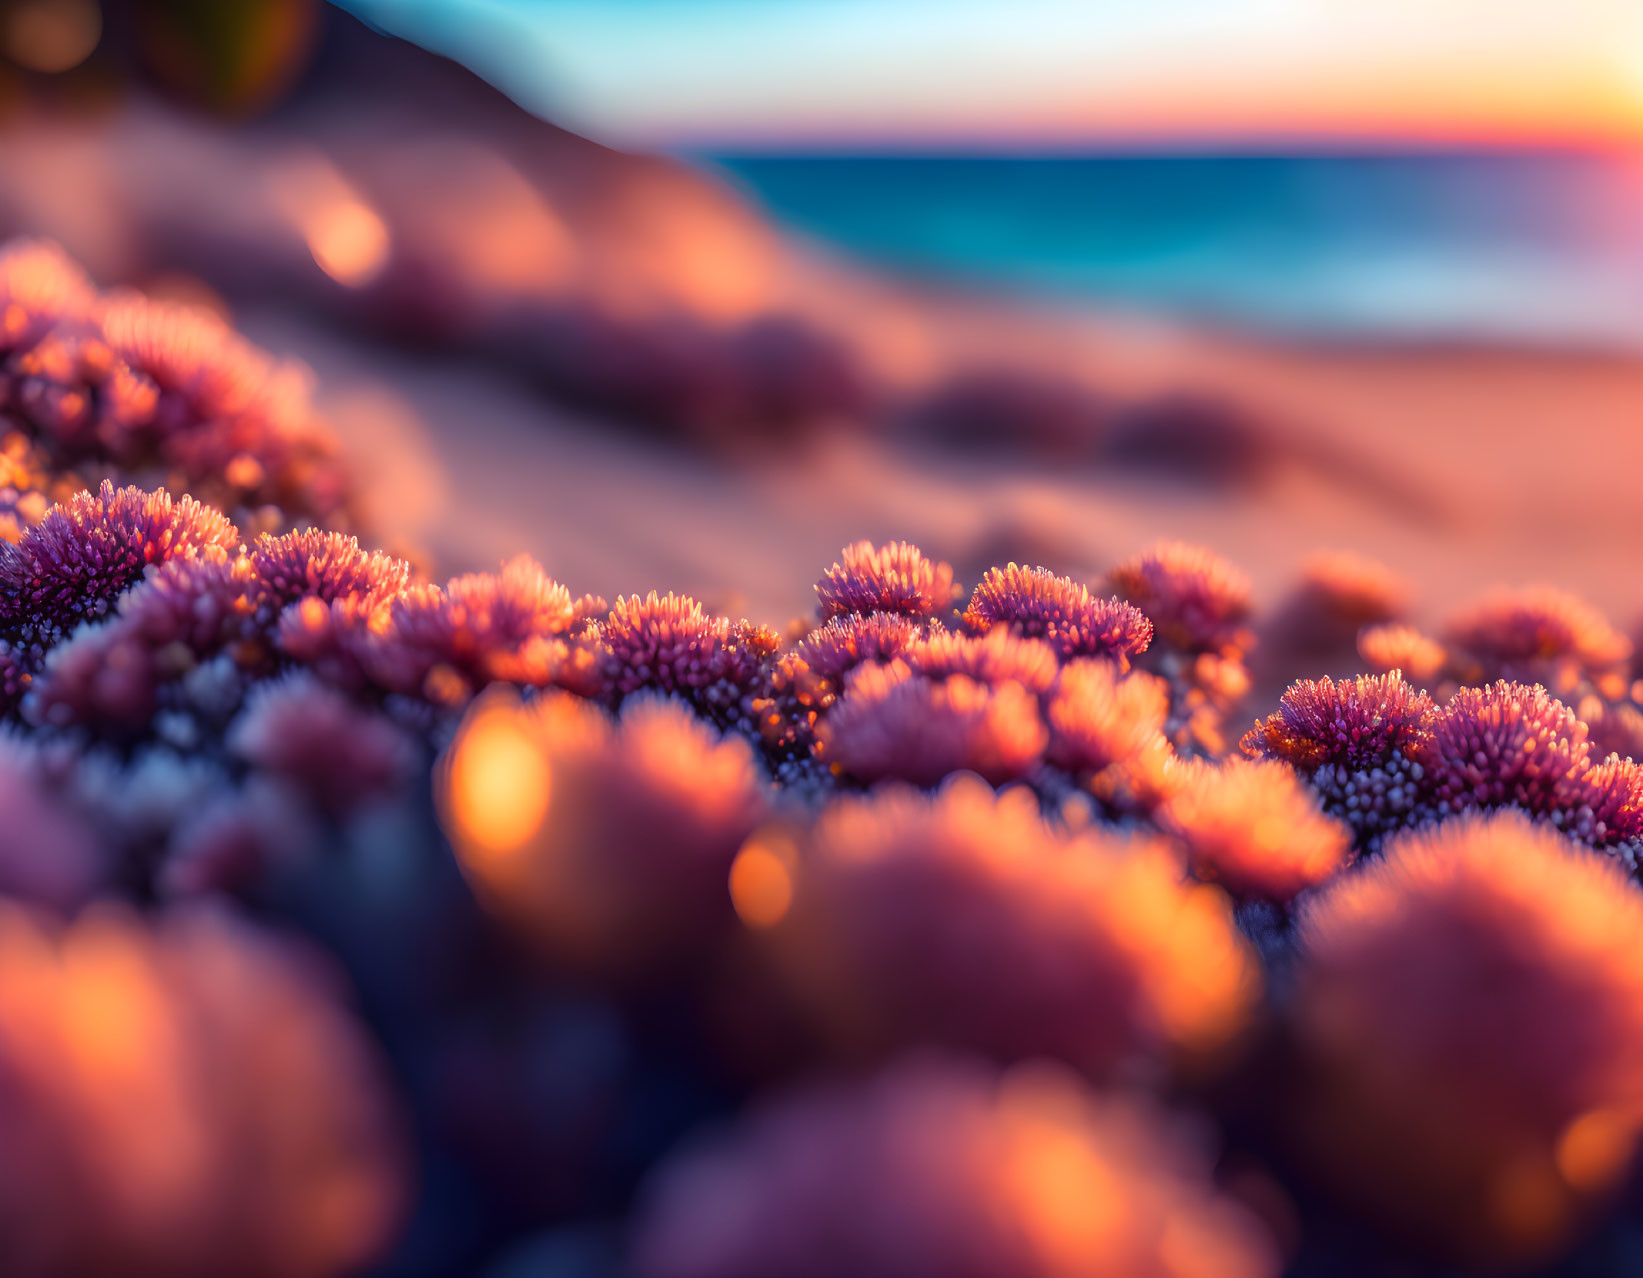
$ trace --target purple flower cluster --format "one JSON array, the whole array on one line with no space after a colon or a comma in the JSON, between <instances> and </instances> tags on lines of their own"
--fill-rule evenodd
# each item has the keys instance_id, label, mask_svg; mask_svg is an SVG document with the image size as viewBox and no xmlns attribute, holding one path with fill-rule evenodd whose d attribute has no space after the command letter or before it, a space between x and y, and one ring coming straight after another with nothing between
<instances>
[{"instance_id":1,"label":"purple flower cluster","mask_svg":"<svg viewBox=\"0 0 1643 1278\"><path fill-rule=\"evenodd\" d=\"M1142 610L1154 627L1153 642L1139 658L1140 667L1162 678L1168 690L1170 711L1163 731L1182 753L1213 756L1225 753L1225 721L1247 693L1250 681L1246 661L1254 637L1247 624L1252 609L1250 584L1241 572L1205 547L1167 541L1117 567L1110 576L1113 590Z\"/></svg>"},{"instance_id":2,"label":"purple flower cluster","mask_svg":"<svg viewBox=\"0 0 1643 1278\"><path fill-rule=\"evenodd\" d=\"M308 431L301 395L220 326L80 286L51 253L12 251L0 272L0 679L0 1257L23 1278L119 1273L334 1278L348 1272L571 1272L665 1277L832 1274L1230 1278L1555 1266L1592 1226L1619 1222L1556 1275L1639 1271L1630 1185L1643 1131L1643 992L1632 956L1642 923L1643 769L1636 761L1643 723L1614 630L1567 599L1542 592L1494 597L1430 640L1402 623L1402 591L1377 567L1334 556L1263 617L1241 575L1210 552L1169 542L1112 571L1113 599L1044 569L992 568L958 615L951 570L906 543L851 545L816 586L822 619L777 633L676 595L578 596L527 557L439 584L342 531L285 445ZM1227 731L1260 660L1258 633L1300 679L1230 752ZM233 496L227 509L116 482L159 467ZM260 516L243 501L294 482L296 498ZM363 1020L347 1012L327 961L359 988ZM418 1180L396 1110L405 1109L427 1172ZM269 940L243 914L315 944Z\"/></svg>"},{"instance_id":3,"label":"purple flower cluster","mask_svg":"<svg viewBox=\"0 0 1643 1278\"><path fill-rule=\"evenodd\" d=\"M30 492L45 496L38 509L106 476L151 487L163 481L186 488L248 524L257 512L292 521L348 522L348 491L329 432L313 414L306 371L271 360L210 314L125 293L100 297L72 263L49 245L22 242L0 249L0 417L4 422L4 452L17 462L3 491L6 505L27 517Z\"/></svg>"}]
</instances>

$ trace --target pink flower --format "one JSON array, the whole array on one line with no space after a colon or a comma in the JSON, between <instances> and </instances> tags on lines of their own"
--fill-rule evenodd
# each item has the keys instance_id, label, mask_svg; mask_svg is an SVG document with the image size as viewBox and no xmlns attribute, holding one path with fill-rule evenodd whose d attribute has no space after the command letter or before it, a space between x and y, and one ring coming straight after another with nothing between
<instances>
[{"instance_id":1,"label":"pink flower","mask_svg":"<svg viewBox=\"0 0 1643 1278\"><path fill-rule=\"evenodd\" d=\"M1643 921L1643 900L1621 870L1516 813L1465 818L1389 841L1381 858L1328 884L1302 914L1303 959L1292 1013L1304 1067L1294 1130L1305 1134L1314 1165L1361 1209L1473 1264L1519 1266L1554 1257L1628 1168L1643 1107L1643 972L1633 958Z\"/></svg>"},{"instance_id":2,"label":"pink flower","mask_svg":"<svg viewBox=\"0 0 1643 1278\"><path fill-rule=\"evenodd\" d=\"M33 919L12 906L0 911L0 1124L8 1134L0 1163L0 1213L8 1273L21 1278L112 1273L197 1275L235 1273L251 1278L323 1278L365 1264L381 1250L398 1218L404 1183L400 1140L377 1063L360 1027L340 1008L309 958L237 922L207 913L180 913L153 924L103 905L64 928Z\"/></svg>"},{"instance_id":3,"label":"pink flower","mask_svg":"<svg viewBox=\"0 0 1643 1278\"><path fill-rule=\"evenodd\" d=\"M1215 1188L1209 1154L1149 1106L1122 1097L1098 1098L1073 1079L1047 1070L996 1075L980 1066L930 1056L903 1062L870 1080L791 1093L754 1113L730 1131L667 1162L640 1206L634 1269L641 1278L834 1278L844 1275L915 1278L1276 1278L1280 1259L1257 1218Z\"/></svg>"},{"instance_id":4,"label":"pink flower","mask_svg":"<svg viewBox=\"0 0 1643 1278\"><path fill-rule=\"evenodd\" d=\"M1249 647L1250 638L1244 628L1251 608L1251 588L1247 577L1221 557L1200 546L1167 541L1115 568L1110 578L1113 590L1144 613L1153 626L1155 639L1184 652L1210 652Z\"/></svg>"},{"instance_id":5,"label":"pink flower","mask_svg":"<svg viewBox=\"0 0 1643 1278\"><path fill-rule=\"evenodd\" d=\"M474 705L437 774L442 818L465 873L487 903L554 959L602 978L643 980L735 925L728 884L732 861L766 814L765 786L745 739L723 737L677 702L642 695L631 700L616 723L597 705L559 693L546 693L523 707L509 694L492 693Z\"/></svg>"},{"instance_id":6,"label":"pink flower","mask_svg":"<svg viewBox=\"0 0 1643 1278\"><path fill-rule=\"evenodd\" d=\"M0 617L13 633L55 637L84 618L99 616L118 596L141 579L146 566L216 547L232 552L240 546L237 531L222 514L189 498L174 499L164 490L148 493L132 487L117 489L106 480L97 493L82 492L52 509L38 525L28 530L17 544L0 547Z\"/></svg>"},{"instance_id":7,"label":"pink flower","mask_svg":"<svg viewBox=\"0 0 1643 1278\"><path fill-rule=\"evenodd\" d=\"M609 653L607 661L609 684L619 698L647 688L682 695L703 711L724 721L735 718L742 700L756 688L780 642L769 629L706 614L699 603L688 596L651 594L642 598L636 595L619 598L599 631Z\"/></svg>"},{"instance_id":8,"label":"pink flower","mask_svg":"<svg viewBox=\"0 0 1643 1278\"><path fill-rule=\"evenodd\" d=\"M1217 766L1196 761L1182 765L1187 773L1157 815L1161 827L1181 841L1187 851L1189 868L1198 879L1224 885L1233 895L1284 903L1333 875L1349 861L1353 835L1347 825L1324 814L1317 795L1283 763L1232 758Z\"/></svg>"},{"instance_id":9,"label":"pink flower","mask_svg":"<svg viewBox=\"0 0 1643 1278\"><path fill-rule=\"evenodd\" d=\"M1410 626L1394 623L1366 627L1358 635L1357 650L1365 662L1377 673L1400 673L1418 685L1428 685L1443 668L1447 660L1447 653L1442 645Z\"/></svg>"},{"instance_id":10,"label":"pink flower","mask_svg":"<svg viewBox=\"0 0 1643 1278\"><path fill-rule=\"evenodd\" d=\"M1177 860L1161 844L1127 843L1097 828L1073 836L1046 825L1030 792L997 794L974 778L956 778L933 797L891 786L868 798L838 798L823 811L794 876L792 909L774 935L794 982L831 1041L852 1056L876 1056L915 1044L936 1043L980 1051L1002 1059L1051 1055L1101 1074L1134 1059L1214 1058L1244 1024L1256 994L1256 970L1219 891L1183 883Z\"/></svg>"},{"instance_id":11,"label":"pink flower","mask_svg":"<svg viewBox=\"0 0 1643 1278\"><path fill-rule=\"evenodd\" d=\"M1569 695L1582 679L1599 679L1617 674L1631 657L1631 644L1600 613L1573 595L1546 588L1496 591L1452 616L1442 635L1468 683L1503 679L1527 684L1542 683L1556 695Z\"/></svg>"},{"instance_id":12,"label":"pink flower","mask_svg":"<svg viewBox=\"0 0 1643 1278\"><path fill-rule=\"evenodd\" d=\"M1485 688L1461 688L1429 717L1430 736L1415 753L1440 804L1450 811L1513 804L1537 815L1579 807L1580 781L1590 766L1586 728L1565 705L1540 688L1500 681Z\"/></svg>"},{"instance_id":13,"label":"pink flower","mask_svg":"<svg viewBox=\"0 0 1643 1278\"><path fill-rule=\"evenodd\" d=\"M396 793L415 771L420 755L402 729L381 714L358 707L333 688L307 677L289 677L256 687L228 733L228 750L265 774L281 779L327 814L339 818L369 801Z\"/></svg>"},{"instance_id":14,"label":"pink flower","mask_svg":"<svg viewBox=\"0 0 1643 1278\"><path fill-rule=\"evenodd\" d=\"M819 612L823 620L849 614L892 613L925 619L949 611L958 593L949 564L928 560L918 548L907 542L892 541L877 549L865 539L844 548L839 559L816 584Z\"/></svg>"},{"instance_id":15,"label":"pink flower","mask_svg":"<svg viewBox=\"0 0 1643 1278\"><path fill-rule=\"evenodd\" d=\"M1047 758L1052 764L1078 775L1098 773L1112 765L1136 758L1162 741L1162 733L1169 705L1165 685L1155 677L1139 672L1120 677L1109 662L1088 659L1069 662L1060 673L1046 711L1050 734Z\"/></svg>"},{"instance_id":16,"label":"pink flower","mask_svg":"<svg viewBox=\"0 0 1643 1278\"><path fill-rule=\"evenodd\" d=\"M959 674L940 680L918 675L900 660L887 666L864 665L851 676L845 694L817 729L817 754L836 769L865 782L893 778L931 786L955 771L968 770L996 783L1024 776L1039 760L1048 738L1034 694L1013 680L993 686Z\"/></svg>"},{"instance_id":17,"label":"pink flower","mask_svg":"<svg viewBox=\"0 0 1643 1278\"><path fill-rule=\"evenodd\" d=\"M1108 658L1126 669L1130 660L1147 648L1152 636L1152 625L1139 610L1116 599L1102 600L1068 578L1055 576L1044 569L1012 565L988 570L976 588L963 619L971 633L982 633L1000 625L1023 637L1044 639L1061 657L1094 656Z\"/></svg>"}]
</instances>

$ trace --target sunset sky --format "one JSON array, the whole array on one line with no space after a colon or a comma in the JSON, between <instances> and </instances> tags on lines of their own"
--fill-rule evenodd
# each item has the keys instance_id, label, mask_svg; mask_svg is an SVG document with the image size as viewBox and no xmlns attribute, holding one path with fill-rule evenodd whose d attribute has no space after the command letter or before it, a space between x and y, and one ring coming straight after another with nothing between
<instances>
[{"instance_id":1,"label":"sunset sky","mask_svg":"<svg viewBox=\"0 0 1643 1278\"><path fill-rule=\"evenodd\" d=\"M1042 147L1189 145L1643 143L1643 0L349 0L348 8L469 62L529 106L603 139L630 145L757 148Z\"/></svg>"}]
</instances>

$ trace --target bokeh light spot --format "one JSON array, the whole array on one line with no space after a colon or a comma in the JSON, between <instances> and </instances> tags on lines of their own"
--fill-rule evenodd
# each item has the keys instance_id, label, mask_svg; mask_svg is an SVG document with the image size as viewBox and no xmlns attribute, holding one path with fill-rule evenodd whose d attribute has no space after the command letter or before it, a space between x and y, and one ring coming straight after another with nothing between
<instances>
[{"instance_id":1,"label":"bokeh light spot","mask_svg":"<svg viewBox=\"0 0 1643 1278\"><path fill-rule=\"evenodd\" d=\"M738 916L751 928L762 929L774 926L787 914L793 899L793 883L791 869L793 853L791 844L781 836L767 833L755 836L744 845L732 865L729 877L730 894Z\"/></svg>"},{"instance_id":2,"label":"bokeh light spot","mask_svg":"<svg viewBox=\"0 0 1643 1278\"><path fill-rule=\"evenodd\" d=\"M486 710L466 727L453 753L449 779L449 810L456 833L474 853L498 862L528 842L540 828L548 812L551 793L550 768L541 751L508 710Z\"/></svg>"},{"instance_id":3,"label":"bokeh light spot","mask_svg":"<svg viewBox=\"0 0 1643 1278\"><path fill-rule=\"evenodd\" d=\"M99 7L93 0L22 0L11 8L4 20L3 33L5 51L12 60L26 69L49 74L65 72L79 65L94 51L102 33L102 19Z\"/></svg>"}]
</instances>

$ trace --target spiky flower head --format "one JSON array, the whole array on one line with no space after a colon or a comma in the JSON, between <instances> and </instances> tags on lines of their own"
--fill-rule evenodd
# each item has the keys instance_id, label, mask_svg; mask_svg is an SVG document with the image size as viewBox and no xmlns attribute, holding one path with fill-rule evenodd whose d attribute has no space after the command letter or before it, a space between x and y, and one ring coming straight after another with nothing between
<instances>
[{"instance_id":1,"label":"spiky flower head","mask_svg":"<svg viewBox=\"0 0 1643 1278\"><path fill-rule=\"evenodd\" d=\"M1418 685L1428 685L1443 668L1447 660L1447 650L1439 643L1412 627L1398 622L1365 627L1358 635L1357 646L1359 654L1372 670L1379 674L1400 673Z\"/></svg>"},{"instance_id":2,"label":"spiky flower head","mask_svg":"<svg viewBox=\"0 0 1643 1278\"><path fill-rule=\"evenodd\" d=\"M822 687L835 691L850 672L864 663L883 663L903 654L921 633L919 622L899 614L875 613L864 616L853 614L839 616L808 632L778 663L784 679L794 688L796 696L818 704Z\"/></svg>"},{"instance_id":3,"label":"spiky flower head","mask_svg":"<svg viewBox=\"0 0 1643 1278\"><path fill-rule=\"evenodd\" d=\"M533 559L523 554L505 563L499 572L469 574L452 579L445 587L415 586L395 594L381 607L371 595L342 596L332 602L333 620L341 620L337 606L348 600L347 618L365 621L345 628L371 677L390 690L447 705L459 704L476 690L496 681L542 686L552 681L558 650L553 641L571 627L575 615L569 590L547 576ZM287 627L282 618L282 642L301 641L295 623ZM318 614L307 608L302 615L317 624Z\"/></svg>"},{"instance_id":4,"label":"spiky flower head","mask_svg":"<svg viewBox=\"0 0 1643 1278\"><path fill-rule=\"evenodd\" d=\"M1248 635L1243 631L1252 605L1249 579L1228 562L1204 547L1167 540L1116 567L1110 577L1114 592L1138 607L1153 625L1156 640L1184 652L1218 651L1228 647L1248 647Z\"/></svg>"},{"instance_id":5,"label":"spiky flower head","mask_svg":"<svg viewBox=\"0 0 1643 1278\"><path fill-rule=\"evenodd\" d=\"M923 619L949 611L958 593L949 564L930 560L913 544L894 540L879 548L864 539L845 547L838 560L816 583L819 615L825 620L847 614L894 613Z\"/></svg>"},{"instance_id":6,"label":"spiky flower head","mask_svg":"<svg viewBox=\"0 0 1643 1278\"><path fill-rule=\"evenodd\" d=\"M1513 804L1537 815L1579 807L1581 779L1591 765L1587 729L1566 706L1539 687L1498 681L1484 688L1461 688L1429 717L1430 735L1416 753L1440 806L1448 811Z\"/></svg>"},{"instance_id":7,"label":"spiky flower head","mask_svg":"<svg viewBox=\"0 0 1643 1278\"><path fill-rule=\"evenodd\" d=\"M1040 760L1048 738L1035 695L1013 680L992 686L961 674L939 680L918 674L900 659L886 666L862 666L850 677L845 694L817 728L817 756L840 772L865 782L894 778L929 787L956 771L972 771L996 784L1022 777Z\"/></svg>"},{"instance_id":8,"label":"spiky flower head","mask_svg":"<svg viewBox=\"0 0 1643 1278\"><path fill-rule=\"evenodd\" d=\"M348 595L364 595L385 598L396 594L410 584L411 565L381 551L365 551L354 536L317 529L305 529L278 536L262 535L251 549L249 558L259 584L259 606L267 611L270 620L282 609L299 598L314 597L327 603Z\"/></svg>"},{"instance_id":9,"label":"spiky flower head","mask_svg":"<svg viewBox=\"0 0 1643 1278\"><path fill-rule=\"evenodd\" d=\"M864 1083L793 1093L754 1115L714 1144L692 1148L665 1165L640 1210L635 1260L638 1278L833 1278L837 1275L947 1275L968 1278L1276 1278L1277 1252L1257 1219L1215 1188L1207 1155L1154 1111L1124 1099L1098 1099L1073 1080L1043 1070L996 1076L979 1066L932 1057L903 1063ZM1074 1204L1102 1203L1102 1210L1074 1211Z\"/></svg>"},{"instance_id":10,"label":"spiky flower head","mask_svg":"<svg viewBox=\"0 0 1643 1278\"><path fill-rule=\"evenodd\" d=\"M1631 643L1595 609L1574 595L1543 587L1497 591L1451 616L1443 635L1468 683L1498 679L1543 684L1559 695L1569 694L1582 679L1598 679L1615 674L1631 657Z\"/></svg>"},{"instance_id":11,"label":"spiky flower head","mask_svg":"<svg viewBox=\"0 0 1643 1278\"><path fill-rule=\"evenodd\" d=\"M806 750L812 742L816 722L834 706L848 674L863 663L888 661L903 653L923 631L920 621L899 614L875 613L866 615L843 614L808 632L789 650L779 655L771 668L769 696L754 699L754 717L762 738L772 750Z\"/></svg>"},{"instance_id":12,"label":"spiky flower head","mask_svg":"<svg viewBox=\"0 0 1643 1278\"><path fill-rule=\"evenodd\" d=\"M224 515L185 496L177 500L163 490L148 493L134 487L117 489L106 480L96 493L80 492L51 510L14 545L0 546L0 621L14 633L33 636L59 634L81 620L103 614L114 599L141 579L147 566L215 547L231 552L240 545L237 531Z\"/></svg>"},{"instance_id":13,"label":"spiky flower head","mask_svg":"<svg viewBox=\"0 0 1643 1278\"><path fill-rule=\"evenodd\" d=\"M208 546L196 555L172 559L151 569L147 577L118 601L118 622L140 635L156 651L170 644L179 644L195 657L207 656L246 635L253 606L256 573L250 561L238 552L231 553L218 546Z\"/></svg>"},{"instance_id":14,"label":"spiky flower head","mask_svg":"<svg viewBox=\"0 0 1643 1278\"><path fill-rule=\"evenodd\" d=\"M1050 736L1046 757L1052 764L1080 776L1097 773L1113 765L1137 758L1160 741L1168 710L1168 693L1161 679L1139 672L1121 676L1110 662L1083 658L1068 663L1060 672L1046 710Z\"/></svg>"},{"instance_id":15,"label":"spiky flower head","mask_svg":"<svg viewBox=\"0 0 1643 1278\"><path fill-rule=\"evenodd\" d=\"M1117 599L1101 599L1069 578L1056 576L1045 569L1023 567L1013 564L988 570L976 588L963 618L967 629L978 634L1002 626L1021 636L1044 639L1063 659L1081 656L1104 657L1126 669L1131 659L1145 650L1152 639L1152 625L1138 609Z\"/></svg>"},{"instance_id":16,"label":"spiky flower head","mask_svg":"<svg viewBox=\"0 0 1643 1278\"><path fill-rule=\"evenodd\" d=\"M791 913L772 935L801 994L831 1039L848 1055L875 1055L918 1044L939 1043L1009 1059L1049 1055L1102 1074L1135 1059L1214 1058L1244 1023L1256 993L1256 970L1219 891L1182 882L1177 859L1161 844L1127 842L1098 827L1073 835L1046 824L1030 792L997 793L974 777L958 777L932 798L898 785L832 802L823 812L796 872Z\"/></svg>"},{"instance_id":17,"label":"spiky flower head","mask_svg":"<svg viewBox=\"0 0 1643 1278\"><path fill-rule=\"evenodd\" d=\"M1254 758L1281 760L1309 779L1329 814L1350 824L1361 849L1374 852L1385 834L1421 823L1431 814L1431 785L1421 754L1430 733L1433 702L1393 672L1384 675L1298 681L1282 697L1278 712L1259 722L1241 741L1242 752Z\"/></svg>"},{"instance_id":18,"label":"spiky flower head","mask_svg":"<svg viewBox=\"0 0 1643 1278\"><path fill-rule=\"evenodd\" d=\"M1609 851L1635 874L1640 868L1639 858L1643 851L1643 767L1630 758L1611 755L1583 775L1571 801L1576 806L1553 814L1553 821L1565 833L1593 847Z\"/></svg>"},{"instance_id":19,"label":"spiky flower head","mask_svg":"<svg viewBox=\"0 0 1643 1278\"><path fill-rule=\"evenodd\" d=\"M1296 681L1281 698L1278 711L1260 722L1242 739L1241 747L1248 756L1277 758L1308 774L1327 762L1350 769L1383 760L1394 752L1411 755L1426 738L1433 707L1430 697L1407 684L1396 671L1385 674L1336 681L1328 677Z\"/></svg>"},{"instance_id":20,"label":"spiky flower head","mask_svg":"<svg viewBox=\"0 0 1643 1278\"><path fill-rule=\"evenodd\" d=\"M1158 813L1159 824L1186 847L1190 870L1201 880L1222 884L1236 896L1283 903L1330 877L1348 862L1353 839L1351 829L1323 812L1317 794L1281 761L1231 758L1220 764L1191 761L1180 764L1187 774Z\"/></svg>"},{"instance_id":21,"label":"spiky flower head","mask_svg":"<svg viewBox=\"0 0 1643 1278\"><path fill-rule=\"evenodd\" d=\"M1304 1067L1297 1130L1307 1133L1316 1166L1360 1206L1475 1263L1521 1266L1555 1253L1593 1200L1602 1198L1628 1168L1643 1107L1643 971L1633 959L1643 920L1643 899L1618 867L1515 812L1466 817L1388 841L1382 859L1328 884L1300 916L1303 957L1292 1007Z\"/></svg>"},{"instance_id":22,"label":"spiky flower head","mask_svg":"<svg viewBox=\"0 0 1643 1278\"><path fill-rule=\"evenodd\" d=\"M6 906L0 915L0 1120L8 1134L0 1193L7 1272L25 1278L51 1275L236 1273L252 1278L321 1278L367 1265L383 1247L398 1219L405 1183L401 1141L378 1062L361 1027L341 1007L307 955L214 912L180 912L151 924L113 906L94 907L60 928Z\"/></svg>"},{"instance_id":23,"label":"spiky flower head","mask_svg":"<svg viewBox=\"0 0 1643 1278\"><path fill-rule=\"evenodd\" d=\"M912 669L935 680L958 674L994 686L1013 681L1036 695L1046 694L1055 682L1061 667L1055 651L1042 640L1023 638L1002 627L978 636L944 631L912 641L901 656Z\"/></svg>"},{"instance_id":24,"label":"spiky flower head","mask_svg":"<svg viewBox=\"0 0 1643 1278\"><path fill-rule=\"evenodd\" d=\"M706 613L696 599L671 593L661 597L653 592L642 598L636 595L619 598L599 631L606 648L609 683L619 699L645 688L680 694L705 711L725 720L735 717L740 700L755 687L780 642L770 630Z\"/></svg>"}]
</instances>

